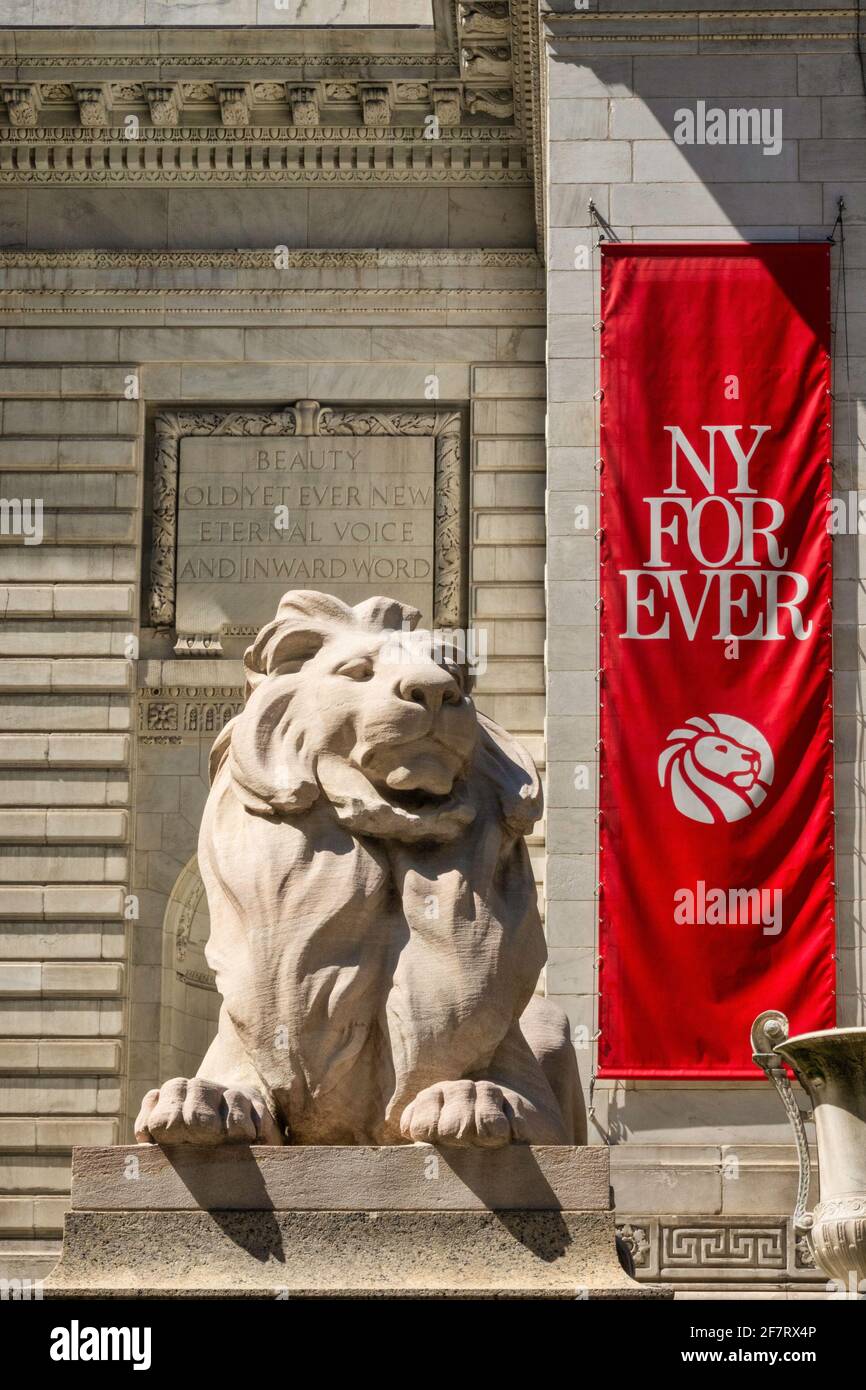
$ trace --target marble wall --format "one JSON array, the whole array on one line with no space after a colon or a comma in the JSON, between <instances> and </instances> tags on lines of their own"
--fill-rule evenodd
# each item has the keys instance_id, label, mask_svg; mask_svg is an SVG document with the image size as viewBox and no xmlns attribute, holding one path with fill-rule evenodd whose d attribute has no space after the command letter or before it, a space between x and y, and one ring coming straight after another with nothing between
<instances>
[{"instance_id":1,"label":"marble wall","mask_svg":"<svg viewBox=\"0 0 866 1390\"><path fill-rule=\"evenodd\" d=\"M549 991L562 1000L582 1038L596 1033L596 929L597 551L593 530L574 532L574 506L585 503L595 518L597 493L599 333L599 234L630 240L810 240L828 236L844 195L849 361L840 363L845 341L836 335L835 470L837 491L861 486L863 465L855 427L862 395L862 275L866 189L861 149L866 126L859 64L847 37L843 7L832 0L788 31L799 6L695 5L662 17L640 0L595 5L581 18L572 5L544 0L544 36L547 107L546 171L548 324L548 472L547 679ZM615 1193L621 1221L639 1232L641 1278L664 1275L693 1289L762 1285L771 1293L816 1277L787 1223L795 1188L787 1124L775 1093L757 1075L754 1082L599 1081L594 1085L591 1142L611 1143ZM861 898L863 733L857 692L861 682L858 634L863 597L857 536L835 538L834 640L835 644L839 1024L863 1023L865 938ZM767 106L782 111L783 146L778 157L765 157L760 146L683 146L673 142L673 112L700 99L723 107ZM580 1055L588 1091L595 1061L590 1045ZM772 1216L763 1245L753 1229L759 1214ZM612 11L629 13L629 38L623 39ZM834 314L837 305L839 241L833 253ZM577 765L591 769L588 787L574 785ZM590 199L609 230L589 215Z\"/></svg>"}]
</instances>

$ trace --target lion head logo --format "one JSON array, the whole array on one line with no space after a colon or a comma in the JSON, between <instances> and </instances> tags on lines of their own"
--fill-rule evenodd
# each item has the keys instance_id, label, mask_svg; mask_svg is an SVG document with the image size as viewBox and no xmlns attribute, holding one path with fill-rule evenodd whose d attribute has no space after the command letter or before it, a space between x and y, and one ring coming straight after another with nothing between
<instances>
[{"instance_id":1,"label":"lion head logo","mask_svg":"<svg viewBox=\"0 0 866 1390\"><path fill-rule=\"evenodd\" d=\"M659 783L663 787L668 786L677 809L690 819L707 824L736 821L744 818L764 801L774 776L774 760L770 745L757 728L736 716L714 714L707 717L693 717L668 734L666 746L658 760Z\"/></svg>"}]
</instances>

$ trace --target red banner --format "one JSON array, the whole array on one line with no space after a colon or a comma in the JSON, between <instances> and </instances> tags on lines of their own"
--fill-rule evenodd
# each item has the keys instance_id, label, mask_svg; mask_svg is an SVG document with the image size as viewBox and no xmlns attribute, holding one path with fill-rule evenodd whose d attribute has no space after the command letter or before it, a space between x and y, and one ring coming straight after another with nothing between
<instances>
[{"instance_id":1,"label":"red banner","mask_svg":"<svg viewBox=\"0 0 866 1390\"><path fill-rule=\"evenodd\" d=\"M832 667L830 494L829 245L797 244L603 245L601 459L600 1023L599 1075L611 1077L755 1077L748 1036L754 1016L768 1007L787 1012L794 1033L834 1025Z\"/></svg>"}]
</instances>

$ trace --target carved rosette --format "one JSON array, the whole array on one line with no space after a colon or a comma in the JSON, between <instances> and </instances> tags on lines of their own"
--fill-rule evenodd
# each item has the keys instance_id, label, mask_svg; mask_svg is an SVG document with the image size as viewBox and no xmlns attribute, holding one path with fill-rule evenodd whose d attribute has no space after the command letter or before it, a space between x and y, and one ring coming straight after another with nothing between
<instances>
[{"instance_id":1,"label":"carved rosette","mask_svg":"<svg viewBox=\"0 0 866 1390\"><path fill-rule=\"evenodd\" d=\"M434 626L442 628L461 627L463 616L462 480L461 423L458 412L332 409L312 400L302 400L280 412L167 412L156 416L153 485L151 567L149 597L149 617L152 627L173 628L175 617L179 447L182 437L227 435L296 436L433 436L435 443L434 560Z\"/></svg>"}]
</instances>

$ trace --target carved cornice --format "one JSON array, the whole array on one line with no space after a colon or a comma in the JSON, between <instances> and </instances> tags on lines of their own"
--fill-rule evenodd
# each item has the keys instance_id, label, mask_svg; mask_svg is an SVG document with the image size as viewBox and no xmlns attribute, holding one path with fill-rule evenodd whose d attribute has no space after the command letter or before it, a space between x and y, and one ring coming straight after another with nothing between
<instances>
[{"instance_id":1,"label":"carved cornice","mask_svg":"<svg viewBox=\"0 0 866 1390\"><path fill-rule=\"evenodd\" d=\"M162 251L97 249L74 251L26 251L0 250L0 269L136 269L165 268L274 269L274 250L268 248L217 251L199 250L166 250ZM433 249L353 250L298 249L281 252L281 264L286 268L311 269L370 269L406 267L444 267L537 268L541 263L534 249Z\"/></svg>"},{"instance_id":2,"label":"carved cornice","mask_svg":"<svg viewBox=\"0 0 866 1390\"><path fill-rule=\"evenodd\" d=\"M136 135L130 136L123 125L100 128L98 144L175 146L181 143L185 149L205 144L236 146L240 134L249 142L304 140L320 143L370 140L385 145L412 143L431 146L418 126L360 126L344 125L303 128L277 124L244 127L242 131L225 125L188 128L141 127ZM86 146L95 139L89 128L44 125L34 128L0 127L0 142L10 145L27 141L34 145L51 146L55 144ZM506 143L519 148L522 142L519 132L512 125L487 125L476 127L455 127L447 129L436 144L474 143L483 145Z\"/></svg>"},{"instance_id":3,"label":"carved cornice","mask_svg":"<svg viewBox=\"0 0 866 1390\"><path fill-rule=\"evenodd\" d=\"M451 12L437 27L438 52L371 53L368 32L359 51L282 53L247 51L227 52L231 40L214 36L211 52L199 51L200 33L184 53L182 33L173 34L167 52L125 53L114 35L115 52L63 52L62 31L49 36L58 52L20 53L2 88L7 127L0 127L0 139L17 147L0 175L0 182L234 182L245 164L243 182L390 182L416 178L468 182L527 182L528 160L518 153L526 135L515 112L527 104L514 89L514 44L521 34L519 15L536 0L442 0ZM373 144L400 150L393 171ZM507 157L488 154L491 144L508 145ZM220 166L220 146L232 150ZM325 148L338 141L342 151Z\"/></svg>"},{"instance_id":4,"label":"carved cornice","mask_svg":"<svg viewBox=\"0 0 866 1390\"><path fill-rule=\"evenodd\" d=\"M529 184L530 176L524 146L499 138L402 142L386 140L384 131L376 131L374 141L328 142L327 132L315 131L304 143L277 127L272 130L235 132L227 130L187 135L174 128L147 132L148 139L124 140L121 132L79 133L67 140L65 132L4 131L0 139L6 146L0 184L215 184L219 185L444 183L449 184Z\"/></svg>"},{"instance_id":5,"label":"carved cornice","mask_svg":"<svg viewBox=\"0 0 866 1390\"><path fill-rule=\"evenodd\" d=\"M237 127L268 123L299 127L314 126L322 122L356 127L389 125L393 114L399 123L413 125L417 136L424 127L424 118L433 112L433 92L439 83L418 79L394 78L366 81L349 71L341 80L310 78L305 69L295 74L287 71L281 80L251 81L240 66L235 80L189 82L167 79L157 67L141 82L104 81L90 85L72 82L36 81L3 84L3 91L26 92L28 101L36 104L35 116L43 107L42 124L69 130L92 123L80 110L83 93L93 93L91 101L103 103L105 107L159 126L166 123L159 116L154 120L150 93L156 91L190 118L186 129L194 133L205 117L215 124ZM510 57L507 63L490 64L490 72L476 73L470 68L460 74L446 75L460 103L453 124L460 124L461 113L486 114L488 107L496 107L496 119L513 114ZM298 101L322 114L318 119L298 119L294 114ZM3 96L13 122L12 100Z\"/></svg>"},{"instance_id":6,"label":"carved cornice","mask_svg":"<svg viewBox=\"0 0 866 1390\"><path fill-rule=\"evenodd\" d=\"M540 0L541 20L549 34L558 43L587 45L602 44L693 44L697 39L701 45L771 43L834 42L856 40L857 7L827 9L816 5L808 8L780 5L774 8L760 9L732 4L727 7L671 10L656 6L647 0L645 8L618 11L593 9L567 11L557 7L557 0ZM820 27L813 30L806 28L814 20ZM829 21L838 27L828 28Z\"/></svg>"},{"instance_id":7,"label":"carved cornice","mask_svg":"<svg viewBox=\"0 0 866 1390\"><path fill-rule=\"evenodd\" d=\"M153 478L151 567L148 603L150 623L157 628L172 628L175 621L179 447L183 437L238 436L360 437L383 436L429 436L435 440L434 571L434 624L438 627L457 628L463 620L464 573L461 522L463 507L463 479L460 414L448 410L346 409L323 406L317 401L301 400L281 411L236 410L199 411L183 410L162 412L156 417Z\"/></svg>"},{"instance_id":8,"label":"carved cornice","mask_svg":"<svg viewBox=\"0 0 866 1390\"><path fill-rule=\"evenodd\" d=\"M198 53L178 51L157 56L152 53L67 53L59 47L57 51L20 55L10 63L24 69L73 69L84 68L141 70L156 67L169 74L175 69L206 68L286 68L299 78L301 73L318 75L318 70L344 69L351 71L362 69L377 75L405 70L439 68L445 70L457 67L457 52L424 53L409 51L402 53L330 53L220 52ZM231 47L231 34L225 34L226 47ZM95 33L93 43L99 43L99 35Z\"/></svg>"},{"instance_id":9,"label":"carved cornice","mask_svg":"<svg viewBox=\"0 0 866 1390\"><path fill-rule=\"evenodd\" d=\"M14 100L5 96L6 91L25 93L27 102L36 102L35 119L42 108L42 124L68 130L91 123L80 112L81 93L91 91L117 115L118 110L160 127L166 121L154 115L150 93L156 91L190 119L185 128L194 133L201 125L194 118L208 118L211 123L240 127L271 122L286 127L316 127L323 119L329 124L353 127L389 125L393 115L399 123L412 125L417 138L424 127L424 117L434 112L433 93L441 83L418 80L359 81L351 74L341 82L287 76L281 81L248 81L241 70L236 80L193 83L167 79L156 70L144 81L129 83L106 81L88 88L87 84L34 81L2 84L10 120L15 124ZM513 115L510 61L507 69L488 75L497 81L480 81L467 74L447 78L457 97L458 109L449 124L460 125L462 113L484 114L494 106L496 119ZM326 114L316 119L296 117L295 110L299 100L312 111Z\"/></svg>"}]
</instances>

